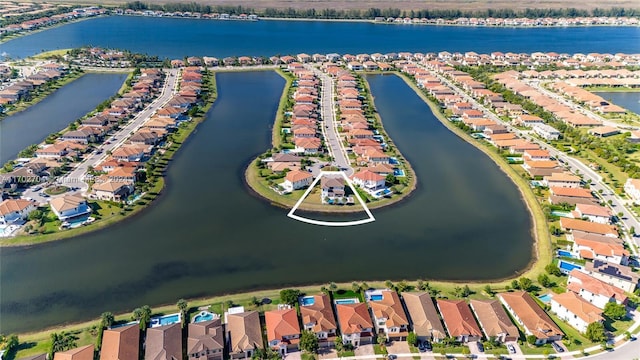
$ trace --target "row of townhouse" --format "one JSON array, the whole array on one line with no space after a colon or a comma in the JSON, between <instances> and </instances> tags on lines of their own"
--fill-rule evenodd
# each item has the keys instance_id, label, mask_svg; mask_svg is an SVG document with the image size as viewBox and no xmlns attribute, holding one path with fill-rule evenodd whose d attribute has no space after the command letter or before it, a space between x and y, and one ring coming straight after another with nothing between
<instances>
[{"instance_id":1,"label":"row of townhouse","mask_svg":"<svg viewBox=\"0 0 640 360\"><path fill-rule=\"evenodd\" d=\"M622 114L626 113L626 109L611 103L600 96L578 87L561 81L551 83L551 88L555 91L566 96L573 101L577 103L583 104L593 110L605 114ZM617 134L616 128L612 128L612 130L607 132L601 131L597 132L598 136L609 136ZM639 86L640 84L640 79L637 79Z\"/></svg>"},{"instance_id":2,"label":"row of townhouse","mask_svg":"<svg viewBox=\"0 0 640 360\"><path fill-rule=\"evenodd\" d=\"M579 177L564 171L557 160L551 158L549 152L536 146L522 151L523 167L533 178L541 178L541 184L549 188L549 203L554 204L563 204L571 207L572 211L566 212L560 220L560 228L567 233L567 239L573 243L568 249L573 257L588 260L585 266L574 270L569 275L569 292L552 296L551 311L583 333L590 322L603 321L602 310L607 302L614 301L618 303L626 304L626 292L631 293L637 288L640 278L628 265L630 255L618 233L617 228L612 224L614 217L610 209L601 205L599 199L588 189L582 188L583 183ZM510 301L520 303L506 307L512 312L525 312L536 321L526 320L514 314L514 318L525 327L528 335L533 334L537 336L540 342L552 341L562 338L561 332L550 319L542 321L544 312L528 294L517 295L505 294L499 296L505 305ZM483 130L480 125L491 132L483 131L487 140L497 146L502 144L496 141L496 136L501 137L499 141L513 141L516 137L502 128L504 132L495 134L496 127L484 119L485 114L457 98L454 102L445 105L454 111L458 111L465 123L477 131ZM442 64L433 64L435 70L454 80L471 95L480 100L486 95L478 92L473 81L464 73ZM542 123L541 119L524 114L518 115L511 114L512 119L524 122L530 121L538 135L553 135L554 129ZM422 80L422 86L428 89L440 89L444 86L427 73ZM605 134L611 130L595 128L596 133ZM540 329L535 328L536 324L547 324ZM496 112L495 102L489 102Z\"/></svg>"},{"instance_id":3,"label":"row of townhouse","mask_svg":"<svg viewBox=\"0 0 640 360\"><path fill-rule=\"evenodd\" d=\"M191 12L187 11L183 12L167 12L159 10L155 11L151 10L138 10L117 8L113 12L118 15L141 16L164 17L190 18L220 20L241 20L256 21L258 20L258 16L254 14L247 14L243 13L239 14L217 13L209 13Z\"/></svg>"},{"instance_id":4,"label":"row of townhouse","mask_svg":"<svg viewBox=\"0 0 640 360\"><path fill-rule=\"evenodd\" d=\"M605 25L638 25L638 19L631 17L595 17L555 18L495 18L491 17L485 18L469 18L463 17L454 19L432 18L389 17L376 17L373 21L400 24L421 24L444 25L475 26L538 27L561 26L582 26Z\"/></svg>"},{"instance_id":5,"label":"row of townhouse","mask_svg":"<svg viewBox=\"0 0 640 360\"><path fill-rule=\"evenodd\" d=\"M11 104L28 97L31 92L50 81L58 79L67 72L66 66L56 63L48 63L41 66L41 69L19 81L14 82L0 90L0 109L5 106Z\"/></svg>"},{"instance_id":6,"label":"row of townhouse","mask_svg":"<svg viewBox=\"0 0 640 360\"><path fill-rule=\"evenodd\" d=\"M91 17L106 14L108 10L95 7L90 7L88 8L82 8L74 9L73 11L55 15L42 17L35 19L24 21L20 23L7 25L0 28L0 35L16 33L35 30L39 28L74 19L85 17Z\"/></svg>"}]
</instances>

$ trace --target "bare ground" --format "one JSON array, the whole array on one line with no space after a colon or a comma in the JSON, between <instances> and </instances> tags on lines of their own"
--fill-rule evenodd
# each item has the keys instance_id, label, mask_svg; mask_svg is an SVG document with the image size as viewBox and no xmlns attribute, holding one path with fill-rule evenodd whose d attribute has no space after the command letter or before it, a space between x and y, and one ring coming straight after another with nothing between
<instances>
[{"instance_id":1,"label":"bare ground","mask_svg":"<svg viewBox=\"0 0 640 360\"><path fill-rule=\"evenodd\" d=\"M640 3L636 0L540 0L520 1L498 0L140 0L145 3L163 4L168 3L190 3L194 2L207 5L243 6L261 10L269 7L280 9L290 8L299 9L335 9L340 10L378 8L382 9L389 8L398 8L402 10L442 9L476 10L497 9L506 9L523 10L527 8L543 8L547 9L568 8L585 9L618 7L627 8L640 8ZM125 4L128 0L105 0L101 1L81 0L49 0L43 1L35 0L36 3L41 2L71 4L99 4L110 5Z\"/></svg>"}]
</instances>

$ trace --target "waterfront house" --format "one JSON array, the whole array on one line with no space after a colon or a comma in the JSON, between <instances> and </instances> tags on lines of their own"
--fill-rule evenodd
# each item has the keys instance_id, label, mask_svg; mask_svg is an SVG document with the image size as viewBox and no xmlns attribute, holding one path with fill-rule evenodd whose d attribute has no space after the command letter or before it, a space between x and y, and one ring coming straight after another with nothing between
<instances>
[{"instance_id":1,"label":"waterfront house","mask_svg":"<svg viewBox=\"0 0 640 360\"><path fill-rule=\"evenodd\" d=\"M55 353L53 360L94 360L94 345L88 345L65 351L59 351Z\"/></svg>"},{"instance_id":2,"label":"waterfront house","mask_svg":"<svg viewBox=\"0 0 640 360\"><path fill-rule=\"evenodd\" d=\"M532 335L536 337L536 344L540 345L549 342L561 340L564 334L548 315L535 301L528 292L521 291L498 294L498 298L505 307L515 321L523 327L524 331L527 336Z\"/></svg>"},{"instance_id":3,"label":"waterfront house","mask_svg":"<svg viewBox=\"0 0 640 360\"><path fill-rule=\"evenodd\" d=\"M350 343L352 345L356 347L362 345L371 344L374 339L374 327L368 310L366 304L362 303L356 303L342 304L338 303L335 307L343 343L346 344Z\"/></svg>"},{"instance_id":4,"label":"waterfront house","mask_svg":"<svg viewBox=\"0 0 640 360\"><path fill-rule=\"evenodd\" d=\"M455 300L437 299L437 305L449 335L459 342L464 343L481 340L482 336L482 332L477 324L469 307L464 300Z\"/></svg>"},{"instance_id":5,"label":"waterfront house","mask_svg":"<svg viewBox=\"0 0 640 360\"><path fill-rule=\"evenodd\" d=\"M554 198L572 198L590 200L594 199L592 192L588 189L581 188L555 187L550 187L549 192L550 195L549 200L552 203L554 203Z\"/></svg>"},{"instance_id":6,"label":"waterfront house","mask_svg":"<svg viewBox=\"0 0 640 360\"><path fill-rule=\"evenodd\" d=\"M616 238L618 237L617 227L606 224L601 224L577 219L565 218L560 218L560 227L563 231L572 232L577 230L585 233L601 235ZM568 240L573 240L569 234L567 237Z\"/></svg>"},{"instance_id":7,"label":"waterfront house","mask_svg":"<svg viewBox=\"0 0 640 360\"><path fill-rule=\"evenodd\" d=\"M182 359L182 331L180 322L175 324L155 327L147 329L145 345L145 353L144 360L178 360Z\"/></svg>"},{"instance_id":8,"label":"waterfront house","mask_svg":"<svg viewBox=\"0 0 640 360\"><path fill-rule=\"evenodd\" d=\"M582 204L578 203L576 206L575 210L573 214L575 218L583 218L596 223L607 224L611 223L613 215L609 208L600 205Z\"/></svg>"},{"instance_id":9,"label":"waterfront house","mask_svg":"<svg viewBox=\"0 0 640 360\"><path fill-rule=\"evenodd\" d=\"M132 182L124 179L112 180L105 176L101 176L96 179L96 181L92 187L92 198L110 201L124 201L129 195L133 193L133 186Z\"/></svg>"},{"instance_id":10,"label":"waterfront house","mask_svg":"<svg viewBox=\"0 0 640 360\"><path fill-rule=\"evenodd\" d=\"M483 333L487 339L493 338L502 343L512 341L516 341L519 337L519 332L517 327L513 324L508 315L502 306L499 300L470 300L470 306L482 328Z\"/></svg>"},{"instance_id":11,"label":"waterfront house","mask_svg":"<svg viewBox=\"0 0 640 360\"><path fill-rule=\"evenodd\" d=\"M35 201L24 199L8 199L0 202L0 225L4 226L9 225L16 223L20 223L28 218L29 213L36 209L36 205Z\"/></svg>"},{"instance_id":12,"label":"waterfront house","mask_svg":"<svg viewBox=\"0 0 640 360\"><path fill-rule=\"evenodd\" d=\"M367 297L367 301L370 307L374 322L374 325L378 334L382 334L390 341L405 341L408 334L409 321L397 292L389 290L381 290L378 295L382 298Z\"/></svg>"},{"instance_id":13,"label":"waterfront house","mask_svg":"<svg viewBox=\"0 0 640 360\"><path fill-rule=\"evenodd\" d=\"M112 152L112 158L118 161L141 161L144 156L145 152L146 146L134 145L124 145L119 147Z\"/></svg>"},{"instance_id":14,"label":"waterfront house","mask_svg":"<svg viewBox=\"0 0 640 360\"><path fill-rule=\"evenodd\" d=\"M385 185L386 178L383 176L369 170L365 169L358 172L353 175L352 178L353 183L366 191L370 193L374 193L379 190L384 189Z\"/></svg>"},{"instance_id":15,"label":"waterfront house","mask_svg":"<svg viewBox=\"0 0 640 360\"><path fill-rule=\"evenodd\" d=\"M140 329L138 323L130 325L124 326L104 330L102 340L102 344L100 354L100 360L139 360L139 349Z\"/></svg>"},{"instance_id":16,"label":"waterfront house","mask_svg":"<svg viewBox=\"0 0 640 360\"><path fill-rule=\"evenodd\" d=\"M549 151L545 150L536 149L534 150L525 150L523 154L523 158L526 160L535 161L546 161L550 160L550 155Z\"/></svg>"},{"instance_id":17,"label":"waterfront house","mask_svg":"<svg viewBox=\"0 0 640 360\"><path fill-rule=\"evenodd\" d=\"M320 347L330 347L334 346L334 342L337 332L337 323L334 315L329 296L325 295L313 295L303 299L312 299L311 303L301 302L300 313L304 330L313 332L319 340Z\"/></svg>"},{"instance_id":18,"label":"waterfront house","mask_svg":"<svg viewBox=\"0 0 640 360\"><path fill-rule=\"evenodd\" d=\"M82 216L89 215L92 211L87 202L80 194L77 193L73 194L69 194L57 197L49 201L50 208L58 218L59 220L64 221L71 220Z\"/></svg>"},{"instance_id":19,"label":"waterfront house","mask_svg":"<svg viewBox=\"0 0 640 360\"><path fill-rule=\"evenodd\" d=\"M294 139L295 147L296 145L295 152L302 153L306 155L311 155L320 153L322 144L320 138L297 138L299 139Z\"/></svg>"},{"instance_id":20,"label":"waterfront house","mask_svg":"<svg viewBox=\"0 0 640 360\"><path fill-rule=\"evenodd\" d=\"M437 311L430 294L426 292L403 292L402 295L409 317L410 325L419 340L424 341L428 341L439 342L447 336Z\"/></svg>"},{"instance_id":21,"label":"waterfront house","mask_svg":"<svg viewBox=\"0 0 640 360\"><path fill-rule=\"evenodd\" d=\"M602 310L585 300L573 292L570 291L562 294L554 294L551 300L551 311L557 315L561 319L565 321L570 325L582 333L586 333L587 327L590 323L603 321Z\"/></svg>"},{"instance_id":22,"label":"waterfront house","mask_svg":"<svg viewBox=\"0 0 640 360\"><path fill-rule=\"evenodd\" d=\"M244 308L240 307L238 308L231 308L226 315L226 326L227 334L226 338L229 355L232 359L251 359L256 350L264 348L261 332L260 317L257 311L244 312Z\"/></svg>"},{"instance_id":23,"label":"waterfront house","mask_svg":"<svg viewBox=\"0 0 640 360\"><path fill-rule=\"evenodd\" d=\"M613 286L617 287L627 292L632 293L636 288L640 279L640 274L633 272L630 267L625 266L599 260L596 259L592 262L587 262L584 269L585 272L593 277Z\"/></svg>"},{"instance_id":24,"label":"waterfront house","mask_svg":"<svg viewBox=\"0 0 640 360\"><path fill-rule=\"evenodd\" d=\"M612 302L619 304L626 304L628 300L623 289L608 284L603 281L581 271L577 269L573 269L569 274L567 282L567 290L575 293L579 295L588 302L603 310L607 303Z\"/></svg>"},{"instance_id":25,"label":"waterfront house","mask_svg":"<svg viewBox=\"0 0 640 360\"><path fill-rule=\"evenodd\" d=\"M563 170L556 161L536 161L524 160L522 167L531 177L536 178L541 178L545 176L549 176L555 173L562 172Z\"/></svg>"},{"instance_id":26,"label":"waterfront house","mask_svg":"<svg viewBox=\"0 0 640 360\"><path fill-rule=\"evenodd\" d=\"M37 158L48 158L59 159L64 156L65 156L69 153L69 149L65 144L60 143L56 143L37 149L35 153Z\"/></svg>"},{"instance_id":27,"label":"waterfront house","mask_svg":"<svg viewBox=\"0 0 640 360\"><path fill-rule=\"evenodd\" d=\"M160 138L159 134L153 130L142 128L136 132L128 139L129 143L136 145L155 145L159 142Z\"/></svg>"},{"instance_id":28,"label":"waterfront house","mask_svg":"<svg viewBox=\"0 0 640 360\"><path fill-rule=\"evenodd\" d=\"M289 352L293 352L298 350L298 345L301 332L297 315L296 309L289 306L279 305L279 310L266 311L264 314L268 345L273 349L279 351L281 355L285 355Z\"/></svg>"},{"instance_id":29,"label":"waterfront house","mask_svg":"<svg viewBox=\"0 0 640 360\"><path fill-rule=\"evenodd\" d=\"M297 170L294 170L287 172L284 182L280 185L285 189L285 191L289 192L303 188L308 186L312 183L313 179L312 174L306 171Z\"/></svg>"},{"instance_id":30,"label":"waterfront house","mask_svg":"<svg viewBox=\"0 0 640 360\"><path fill-rule=\"evenodd\" d=\"M625 182L624 186L624 190L625 192L633 201L638 202L640 201L640 179L632 179L630 178Z\"/></svg>"},{"instance_id":31,"label":"waterfront house","mask_svg":"<svg viewBox=\"0 0 640 360\"><path fill-rule=\"evenodd\" d=\"M326 203L332 204L336 202L340 202L343 200L345 193L345 183L343 178L339 177L323 176L321 179L321 199L323 204Z\"/></svg>"},{"instance_id":32,"label":"waterfront house","mask_svg":"<svg viewBox=\"0 0 640 360\"><path fill-rule=\"evenodd\" d=\"M223 360L223 355L225 342L223 333L224 332L221 320L219 318L211 320L193 323L190 323L188 327L187 350L187 355L189 359L198 359L202 358L205 360Z\"/></svg>"},{"instance_id":33,"label":"waterfront house","mask_svg":"<svg viewBox=\"0 0 640 360\"><path fill-rule=\"evenodd\" d=\"M554 173L548 176L544 176L544 182L548 187L561 188L559 187L570 188L576 188L580 187L581 180L580 177L564 172Z\"/></svg>"},{"instance_id":34,"label":"waterfront house","mask_svg":"<svg viewBox=\"0 0 640 360\"><path fill-rule=\"evenodd\" d=\"M591 234L579 231L574 231L571 235L573 241L572 252L580 258L593 260L596 259L616 264L627 265L629 261L629 252L624 247L622 239L599 235L595 234Z\"/></svg>"}]
</instances>

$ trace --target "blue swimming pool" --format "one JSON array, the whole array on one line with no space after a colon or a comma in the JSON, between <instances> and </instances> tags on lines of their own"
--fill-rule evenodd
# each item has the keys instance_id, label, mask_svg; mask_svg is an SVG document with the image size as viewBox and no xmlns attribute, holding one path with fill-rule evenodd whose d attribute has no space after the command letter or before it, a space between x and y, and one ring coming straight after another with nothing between
<instances>
[{"instance_id":1,"label":"blue swimming pool","mask_svg":"<svg viewBox=\"0 0 640 360\"><path fill-rule=\"evenodd\" d=\"M567 211L563 211L553 210L552 212L551 210L551 215L552 215L560 217L565 217L569 218L570 216L572 219L571 213Z\"/></svg>"},{"instance_id":2,"label":"blue swimming pool","mask_svg":"<svg viewBox=\"0 0 640 360\"><path fill-rule=\"evenodd\" d=\"M305 296L307 297L302 297L300 300L300 305L303 306L307 306L314 305L315 301L313 296Z\"/></svg>"},{"instance_id":3,"label":"blue swimming pool","mask_svg":"<svg viewBox=\"0 0 640 360\"><path fill-rule=\"evenodd\" d=\"M551 301L552 297L552 295L550 294L546 294L538 297L539 300L545 303L549 303Z\"/></svg>"},{"instance_id":4,"label":"blue swimming pool","mask_svg":"<svg viewBox=\"0 0 640 360\"><path fill-rule=\"evenodd\" d=\"M399 163L397 159L398 158L392 157L389 158L389 163L393 165L397 164Z\"/></svg>"},{"instance_id":5,"label":"blue swimming pool","mask_svg":"<svg viewBox=\"0 0 640 360\"><path fill-rule=\"evenodd\" d=\"M575 264L563 261L564 260L560 260L558 263L558 266L561 271L562 272L566 274L567 274L573 270L576 269L582 269L582 266Z\"/></svg>"},{"instance_id":6,"label":"blue swimming pool","mask_svg":"<svg viewBox=\"0 0 640 360\"><path fill-rule=\"evenodd\" d=\"M354 298L351 298L347 299L341 299L335 300L335 304L354 304L360 302L356 299Z\"/></svg>"},{"instance_id":7,"label":"blue swimming pool","mask_svg":"<svg viewBox=\"0 0 640 360\"><path fill-rule=\"evenodd\" d=\"M571 252L564 250L558 250L557 252L558 256L562 257L575 258L575 257Z\"/></svg>"},{"instance_id":8,"label":"blue swimming pool","mask_svg":"<svg viewBox=\"0 0 640 360\"><path fill-rule=\"evenodd\" d=\"M213 320L214 316L214 314L210 312L206 311L202 311L194 317L193 322L196 323L200 322Z\"/></svg>"},{"instance_id":9,"label":"blue swimming pool","mask_svg":"<svg viewBox=\"0 0 640 360\"><path fill-rule=\"evenodd\" d=\"M381 295L371 295L370 297L371 301L381 301L383 298L383 296Z\"/></svg>"},{"instance_id":10,"label":"blue swimming pool","mask_svg":"<svg viewBox=\"0 0 640 360\"><path fill-rule=\"evenodd\" d=\"M399 177L404 177L405 175L405 174L404 170L400 169L394 169L394 176Z\"/></svg>"},{"instance_id":11,"label":"blue swimming pool","mask_svg":"<svg viewBox=\"0 0 640 360\"><path fill-rule=\"evenodd\" d=\"M151 327L155 327L159 326L170 325L177 323L181 321L179 312L174 314L171 314L157 317L151 318L151 324L150 322Z\"/></svg>"}]
</instances>

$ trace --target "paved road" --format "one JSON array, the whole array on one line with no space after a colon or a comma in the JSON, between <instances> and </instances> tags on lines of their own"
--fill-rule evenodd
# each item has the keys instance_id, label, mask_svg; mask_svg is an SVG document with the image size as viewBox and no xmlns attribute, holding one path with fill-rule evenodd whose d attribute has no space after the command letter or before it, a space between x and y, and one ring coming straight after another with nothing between
<instances>
[{"instance_id":1,"label":"paved road","mask_svg":"<svg viewBox=\"0 0 640 360\"><path fill-rule=\"evenodd\" d=\"M108 156L107 152L112 151L123 144L132 132L134 132L138 129L150 118L152 114L166 103L174 94L176 88L178 69L172 69L168 71L166 80L159 96L144 109L137 114L123 127L110 137L109 144L104 143L96 148L102 150L101 154L97 154L97 150L88 155L81 163L77 164L73 170L65 176L57 180L57 182L66 186L77 187L84 193L88 190L88 184L84 181L86 176L87 168L96 166L102 159ZM27 190L24 195L32 198L37 201L46 202L46 199L43 199L31 190Z\"/></svg>"},{"instance_id":2,"label":"paved road","mask_svg":"<svg viewBox=\"0 0 640 360\"><path fill-rule=\"evenodd\" d=\"M333 159L334 164L344 170L347 176L351 176L354 171L350 164L348 156L342 142L338 129L338 123L335 112L334 103L334 81L329 75L322 72L318 69L310 65L306 65L306 68L313 71L317 75L321 82L321 115L323 120L322 129L322 133L330 155Z\"/></svg>"},{"instance_id":3,"label":"paved road","mask_svg":"<svg viewBox=\"0 0 640 360\"><path fill-rule=\"evenodd\" d=\"M582 174L584 181L591 180L591 189L598 193L602 189L602 199L607 203L611 200L611 207L614 214L622 213L623 215L618 225L629 230L632 226L636 231L640 232L640 223L633 213L629 209L625 207L625 200L616 195L611 188L604 184L600 175L579 160L569 156L565 153L553 147L540 139L530 136L527 137L528 132L522 131L514 127L510 123L505 122L488 109L474 99L448 79L437 73L431 72L449 87L455 91L467 101L473 104L476 108L481 110L492 120L504 125L511 131L522 137L526 137L531 141L538 144L543 148L549 151L551 155L564 162L565 166L573 172ZM625 236L625 240L629 242L634 243L638 246L640 245L639 239L635 237ZM637 255L637 250L632 248L632 252Z\"/></svg>"}]
</instances>

